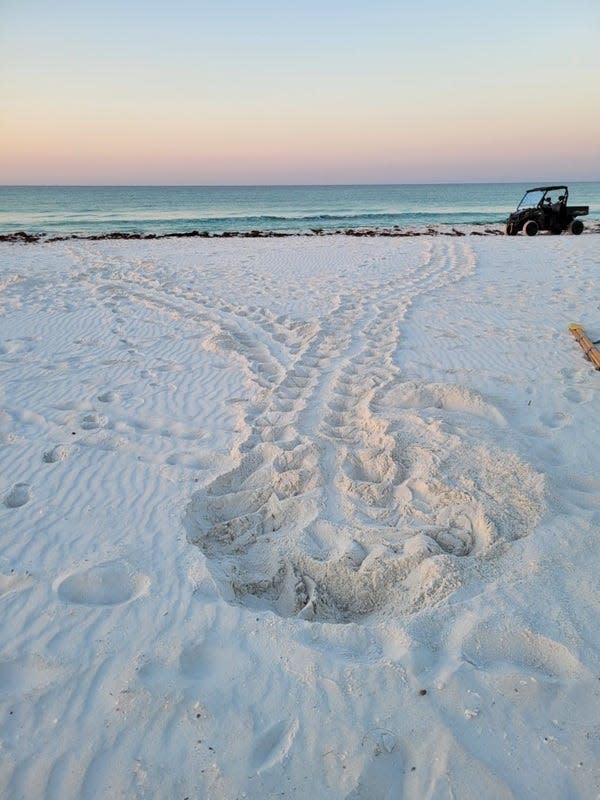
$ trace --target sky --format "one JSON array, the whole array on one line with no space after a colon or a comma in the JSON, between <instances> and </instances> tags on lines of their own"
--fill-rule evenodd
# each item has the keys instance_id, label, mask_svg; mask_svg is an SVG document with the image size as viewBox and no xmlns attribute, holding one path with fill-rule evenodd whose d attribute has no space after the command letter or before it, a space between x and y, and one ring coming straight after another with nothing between
<instances>
[{"instance_id":1,"label":"sky","mask_svg":"<svg viewBox=\"0 0 600 800\"><path fill-rule=\"evenodd\" d=\"M600 180L600 0L528 0L521 2L412 0L151 0L0 0L0 184L305 184L568 180Z\"/></svg>"}]
</instances>

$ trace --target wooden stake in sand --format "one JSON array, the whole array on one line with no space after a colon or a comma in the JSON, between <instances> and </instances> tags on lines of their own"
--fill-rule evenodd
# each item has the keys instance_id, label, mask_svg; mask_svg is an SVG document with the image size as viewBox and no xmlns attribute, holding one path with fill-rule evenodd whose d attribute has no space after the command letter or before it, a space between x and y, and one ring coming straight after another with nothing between
<instances>
[{"instance_id":1,"label":"wooden stake in sand","mask_svg":"<svg viewBox=\"0 0 600 800\"><path fill-rule=\"evenodd\" d=\"M600 370L600 352L586 334L584 328L579 324L570 324L568 329L582 348L586 357L592 362L597 370Z\"/></svg>"}]
</instances>

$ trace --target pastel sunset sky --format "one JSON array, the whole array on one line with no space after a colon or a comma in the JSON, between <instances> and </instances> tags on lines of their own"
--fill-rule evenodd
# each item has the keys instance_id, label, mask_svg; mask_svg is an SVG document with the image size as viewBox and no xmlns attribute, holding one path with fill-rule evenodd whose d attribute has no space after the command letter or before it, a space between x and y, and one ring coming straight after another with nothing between
<instances>
[{"instance_id":1,"label":"pastel sunset sky","mask_svg":"<svg viewBox=\"0 0 600 800\"><path fill-rule=\"evenodd\" d=\"M565 180L600 180L600 1L532 0L520 2L341 0L0 0L0 184L154 184L369 183L521 180L560 177Z\"/></svg>"}]
</instances>

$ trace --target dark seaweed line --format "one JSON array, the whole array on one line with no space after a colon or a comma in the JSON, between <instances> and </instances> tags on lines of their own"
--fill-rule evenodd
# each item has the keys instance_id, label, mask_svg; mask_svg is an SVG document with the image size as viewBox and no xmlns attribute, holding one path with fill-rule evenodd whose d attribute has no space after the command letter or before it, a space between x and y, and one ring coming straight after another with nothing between
<instances>
[{"instance_id":1,"label":"dark seaweed line","mask_svg":"<svg viewBox=\"0 0 600 800\"><path fill-rule=\"evenodd\" d=\"M468 234L455 228L442 231L431 227L422 231L379 228L316 229L303 232L257 231L239 231L211 232L194 230L185 232L149 233L111 232L96 234L71 234L60 236L50 236L44 233L32 233L20 231L0 235L0 242L19 243L23 244L60 242L76 240L94 241L109 240L153 240L181 238L278 238L343 235L361 237L414 237L425 235L463 236ZM469 235L487 236L492 235L502 235L503 231L496 228L487 228L482 231L471 231Z\"/></svg>"}]
</instances>

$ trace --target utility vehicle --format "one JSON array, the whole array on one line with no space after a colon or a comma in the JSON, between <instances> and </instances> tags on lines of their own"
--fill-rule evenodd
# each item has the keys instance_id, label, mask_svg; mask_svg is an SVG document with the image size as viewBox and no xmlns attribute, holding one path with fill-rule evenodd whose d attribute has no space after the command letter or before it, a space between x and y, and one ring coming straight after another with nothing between
<instances>
[{"instance_id":1,"label":"utility vehicle","mask_svg":"<svg viewBox=\"0 0 600 800\"><path fill-rule=\"evenodd\" d=\"M583 222L576 217L587 215L589 211L589 206L568 206L568 186L546 186L533 188L528 190L514 212L511 213L506 223L506 235L516 235L521 231L530 236L534 236L540 231L548 231L552 234L560 234L566 230L575 235L580 235L584 227Z\"/></svg>"}]
</instances>

